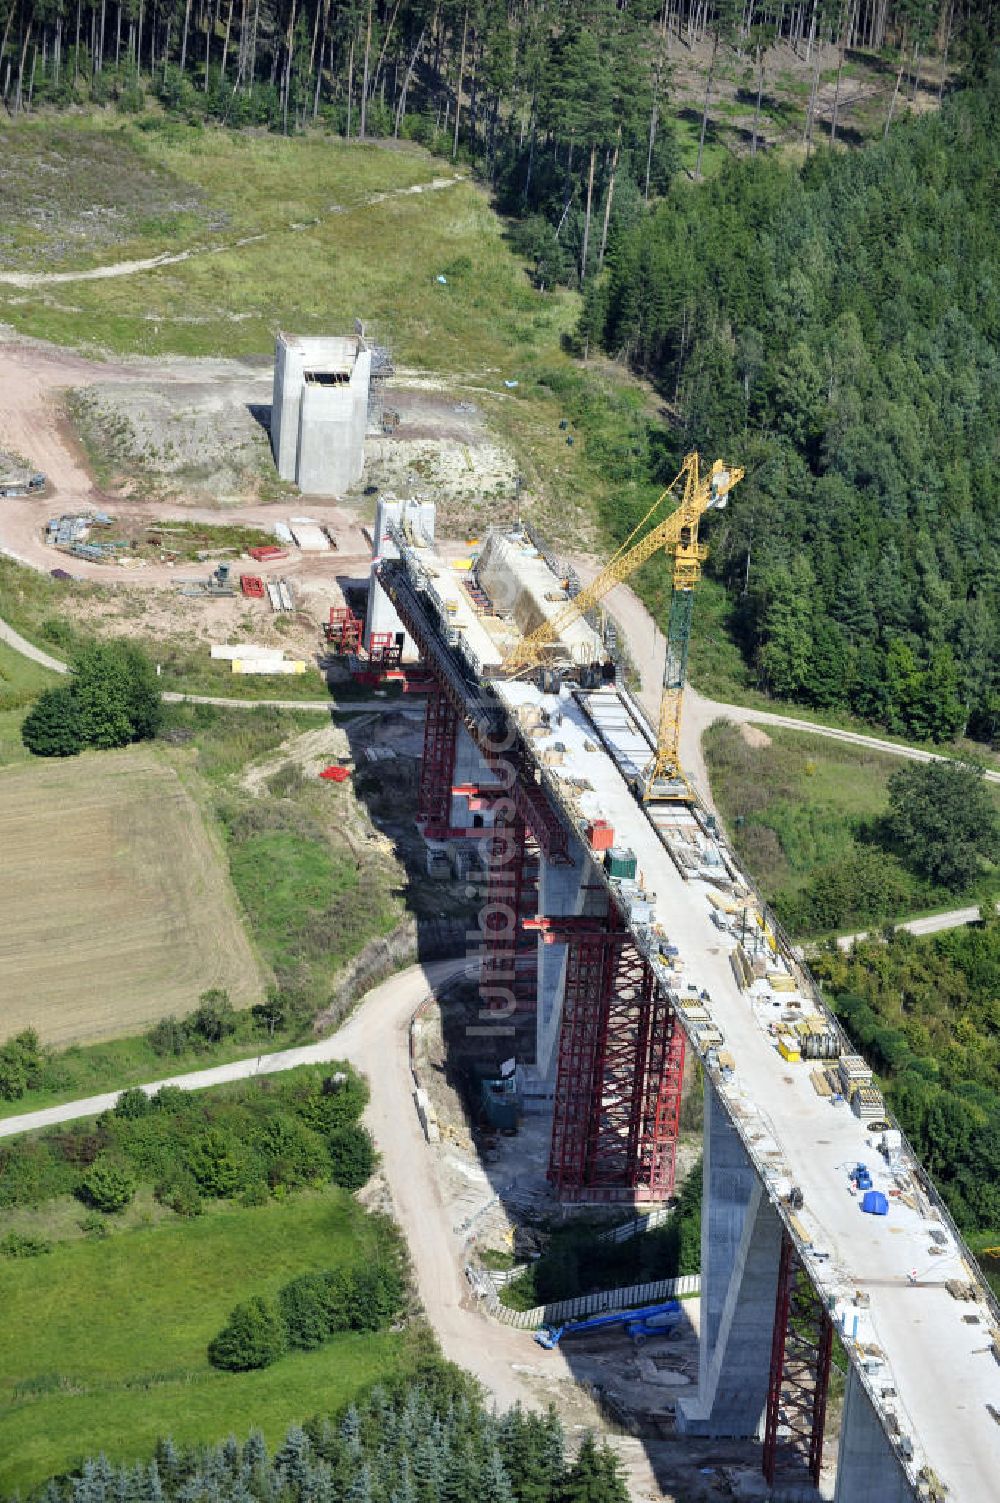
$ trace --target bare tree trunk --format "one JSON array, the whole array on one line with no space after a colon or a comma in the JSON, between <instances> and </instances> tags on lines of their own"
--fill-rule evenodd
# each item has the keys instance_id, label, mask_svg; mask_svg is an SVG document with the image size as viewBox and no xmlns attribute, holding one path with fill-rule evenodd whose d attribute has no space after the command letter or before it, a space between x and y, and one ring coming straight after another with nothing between
<instances>
[{"instance_id":1,"label":"bare tree trunk","mask_svg":"<svg viewBox=\"0 0 1000 1503\"><path fill-rule=\"evenodd\" d=\"M592 144L590 155L585 223L581 259L580 283L582 288L585 281L586 275L590 228L592 209L593 187L595 169L596 149L596 144Z\"/></svg>"},{"instance_id":2,"label":"bare tree trunk","mask_svg":"<svg viewBox=\"0 0 1000 1503\"><path fill-rule=\"evenodd\" d=\"M252 97L256 79L256 63L260 0L254 0L254 9L251 38L250 49L249 90Z\"/></svg>"},{"instance_id":3,"label":"bare tree trunk","mask_svg":"<svg viewBox=\"0 0 1000 1503\"><path fill-rule=\"evenodd\" d=\"M204 70L203 91L207 96L209 83L210 49L213 26L211 2L206 5L205 24L205 51Z\"/></svg>"},{"instance_id":4,"label":"bare tree trunk","mask_svg":"<svg viewBox=\"0 0 1000 1503\"><path fill-rule=\"evenodd\" d=\"M349 141L351 135L351 123L353 88L354 53L355 45L355 39L352 34L350 46L349 57L346 133L346 137Z\"/></svg>"},{"instance_id":5,"label":"bare tree trunk","mask_svg":"<svg viewBox=\"0 0 1000 1503\"><path fill-rule=\"evenodd\" d=\"M719 34L716 30L706 84L703 112L695 171L695 179L701 179L701 168L706 134L712 84L719 44Z\"/></svg>"},{"instance_id":6,"label":"bare tree trunk","mask_svg":"<svg viewBox=\"0 0 1000 1503\"><path fill-rule=\"evenodd\" d=\"M758 50L758 83L752 129L751 157L756 157L759 137L759 127L765 71L765 51L762 45Z\"/></svg>"},{"instance_id":7,"label":"bare tree trunk","mask_svg":"<svg viewBox=\"0 0 1000 1503\"><path fill-rule=\"evenodd\" d=\"M938 102L940 106L943 96L943 91L946 79L949 50L952 33L955 4L955 0L951 0L948 13L938 92Z\"/></svg>"},{"instance_id":8,"label":"bare tree trunk","mask_svg":"<svg viewBox=\"0 0 1000 1503\"><path fill-rule=\"evenodd\" d=\"M456 160L458 147L461 105L461 96L465 65L468 24L468 4L466 4L464 15L459 71L456 89L456 101L454 131L452 151L452 160Z\"/></svg>"},{"instance_id":9,"label":"bare tree trunk","mask_svg":"<svg viewBox=\"0 0 1000 1503\"><path fill-rule=\"evenodd\" d=\"M115 65L117 69L120 65L121 37L122 7L120 2L117 7L116 36Z\"/></svg>"},{"instance_id":10,"label":"bare tree trunk","mask_svg":"<svg viewBox=\"0 0 1000 1503\"><path fill-rule=\"evenodd\" d=\"M901 81L905 66L905 54L906 32L904 27L900 50L900 61L895 86L887 116L883 134L883 140L887 138L892 121Z\"/></svg>"},{"instance_id":11,"label":"bare tree trunk","mask_svg":"<svg viewBox=\"0 0 1000 1503\"><path fill-rule=\"evenodd\" d=\"M401 0L397 0L389 22L377 61L373 76L372 95L375 93L383 76L382 70L389 42L398 14Z\"/></svg>"},{"instance_id":12,"label":"bare tree trunk","mask_svg":"<svg viewBox=\"0 0 1000 1503\"><path fill-rule=\"evenodd\" d=\"M323 69L323 56L326 45L330 0L323 0L321 31L319 47L318 65L316 69L312 114L313 120L317 119Z\"/></svg>"},{"instance_id":13,"label":"bare tree trunk","mask_svg":"<svg viewBox=\"0 0 1000 1503\"><path fill-rule=\"evenodd\" d=\"M621 139L621 128L619 124L618 133L611 163L609 183L606 199L598 261L598 274L602 270L606 249L616 181L616 175L619 158Z\"/></svg>"},{"instance_id":14,"label":"bare tree trunk","mask_svg":"<svg viewBox=\"0 0 1000 1503\"><path fill-rule=\"evenodd\" d=\"M224 40L220 70L220 80L224 85L226 80L226 72L233 14L234 0L229 0L224 36Z\"/></svg>"},{"instance_id":15,"label":"bare tree trunk","mask_svg":"<svg viewBox=\"0 0 1000 1503\"><path fill-rule=\"evenodd\" d=\"M78 78L78 71L80 40L81 18L81 0L77 0L75 34L73 87L75 88Z\"/></svg>"},{"instance_id":16,"label":"bare tree trunk","mask_svg":"<svg viewBox=\"0 0 1000 1503\"><path fill-rule=\"evenodd\" d=\"M367 23L360 116L360 138L364 140L366 133L367 98L368 94L372 22L372 0L368 0Z\"/></svg>"},{"instance_id":17,"label":"bare tree trunk","mask_svg":"<svg viewBox=\"0 0 1000 1503\"><path fill-rule=\"evenodd\" d=\"M183 74L185 68L189 25L191 5L191 0L185 0L185 8L180 58L180 71Z\"/></svg>"},{"instance_id":18,"label":"bare tree trunk","mask_svg":"<svg viewBox=\"0 0 1000 1503\"><path fill-rule=\"evenodd\" d=\"M426 30L426 23L421 31L408 63L400 92L394 127L394 137L398 139L401 123L405 113L405 102L409 85Z\"/></svg>"},{"instance_id":19,"label":"bare tree trunk","mask_svg":"<svg viewBox=\"0 0 1000 1503\"><path fill-rule=\"evenodd\" d=\"M9 7L4 27L2 41L0 41L0 59L3 59L6 54L8 40L16 8L13 4ZM10 69L10 61L8 58L7 65L8 78ZM7 88L5 84L4 93L4 97L6 97ZM79 0L78 1L78 26L79 24Z\"/></svg>"},{"instance_id":20,"label":"bare tree trunk","mask_svg":"<svg viewBox=\"0 0 1000 1503\"><path fill-rule=\"evenodd\" d=\"M283 117L283 134L288 135L288 113L294 32L297 5L296 0L292 0L286 39L286 62L283 80L283 99L282 103Z\"/></svg>"},{"instance_id":21,"label":"bare tree trunk","mask_svg":"<svg viewBox=\"0 0 1000 1503\"><path fill-rule=\"evenodd\" d=\"M24 34L19 63L14 106L14 115L20 114L22 105L22 96L24 72L28 47L30 42L33 24L33 18L29 18L28 24Z\"/></svg>"}]
</instances>

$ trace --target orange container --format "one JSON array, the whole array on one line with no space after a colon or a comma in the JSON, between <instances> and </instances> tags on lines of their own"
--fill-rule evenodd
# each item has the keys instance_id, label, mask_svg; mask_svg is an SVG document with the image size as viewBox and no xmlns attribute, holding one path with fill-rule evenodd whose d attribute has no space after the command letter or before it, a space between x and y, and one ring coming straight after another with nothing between
<instances>
[{"instance_id":1,"label":"orange container","mask_svg":"<svg viewBox=\"0 0 1000 1503\"><path fill-rule=\"evenodd\" d=\"M594 850L600 852L606 851L614 845L614 828L609 822L603 819L594 819L587 825L586 830L588 840Z\"/></svg>"}]
</instances>

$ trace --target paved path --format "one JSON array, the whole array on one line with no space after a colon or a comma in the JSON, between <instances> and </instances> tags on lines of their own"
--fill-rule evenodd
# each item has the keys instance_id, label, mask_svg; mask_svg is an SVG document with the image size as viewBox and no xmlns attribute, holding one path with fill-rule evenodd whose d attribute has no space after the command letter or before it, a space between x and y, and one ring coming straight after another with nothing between
<instances>
[{"instance_id":1,"label":"paved path","mask_svg":"<svg viewBox=\"0 0 1000 1503\"><path fill-rule=\"evenodd\" d=\"M979 906L970 906L911 920L892 924L894 928L904 930L916 936L925 936L967 925L979 921L982 915ZM841 949L848 950L857 942L863 941L871 937L870 931L862 931L853 934L838 936L837 943ZM1000 903L996 909L1000 913Z\"/></svg>"},{"instance_id":2,"label":"paved path","mask_svg":"<svg viewBox=\"0 0 1000 1503\"><path fill-rule=\"evenodd\" d=\"M25 639L4 621L0 620L0 639L23 656L57 673L64 674L68 671L66 664L54 658Z\"/></svg>"}]
</instances>

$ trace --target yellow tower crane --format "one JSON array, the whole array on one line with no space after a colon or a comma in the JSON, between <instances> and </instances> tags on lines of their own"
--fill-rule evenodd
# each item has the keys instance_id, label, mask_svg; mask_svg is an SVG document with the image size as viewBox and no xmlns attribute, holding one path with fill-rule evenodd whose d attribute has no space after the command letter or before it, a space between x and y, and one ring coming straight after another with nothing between
<instances>
[{"instance_id":1,"label":"yellow tower crane","mask_svg":"<svg viewBox=\"0 0 1000 1503\"><path fill-rule=\"evenodd\" d=\"M681 776L679 760L680 719L689 643L693 589L699 579L708 548L699 541L699 523L705 511L724 508L729 493L743 477L744 470L716 460L707 476L701 476L698 452L687 454L679 473L594 580L508 652L502 667L511 674L544 666L559 647L561 635L572 623L592 610L612 588L628 579L641 565L662 550L673 557L672 595L666 637L666 657L655 752L644 774L644 798L654 798L667 780ZM667 497L674 497L683 482L682 498L674 511L654 525L653 517Z\"/></svg>"}]
</instances>

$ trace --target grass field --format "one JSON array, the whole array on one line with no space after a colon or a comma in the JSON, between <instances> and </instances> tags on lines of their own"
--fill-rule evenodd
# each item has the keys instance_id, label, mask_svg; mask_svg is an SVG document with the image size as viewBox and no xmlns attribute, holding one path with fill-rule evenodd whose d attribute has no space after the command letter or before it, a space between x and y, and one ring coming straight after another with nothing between
<instances>
[{"instance_id":1,"label":"grass field","mask_svg":"<svg viewBox=\"0 0 1000 1503\"><path fill-rule=\"evenodd\" d=\"M296 1273L363 1262L373 1254L379 1229L346 1193L332 1188L253 1208L223 1207L192 1221L171 1220L156 1226L116 1232L104 1239L60 1243L42 1258L3 1261L4 1320L0 1323L0 1493L24 1489L100 1450L114 1460L148 1455L158 1437L169 1434L180 1444L192 1444L259 1427L274 1442L292 1421L335 1408L361 1387L404 1366L410 1359L408 1338L391 1334L338 1336L317 1352L290 1355L268 1370L245 1374L221 1373L209 1367L205 1349L235 1303L252 1293L271 1294Z\"/></svg>"},{"instance_id":2,"label":"grass field","mask_svg":"<svg viewBox=\"0 0 1000 1503\"><path fill-rule=\"evenodd\" d=\"M793 899L821 873L851 862L860 847L879 859L875 823L888 809L888 782L903 763L890 755L781 728L751 729L754 745L731 723L718 723L710 727L703 741L713 794L739 855L770 900ZM976 900L974 891L964 896L933 887L892 862L902 884L899 912L871 915L871 921L898 920ZM856 929L869 920L863 916L849 926ZM989 785L996 801L1000 803L1000 791Z\"/></svg>"},{"instance_id":3,"label":"grass field","mask_svg":"<svg viewBox=\"0 0 1000 1503\"><path fill-rule=\"evenodd\" d=\"M0 993L4 998L4 1034L32 1025L47 1043L90 1041L130 1033L166 1015L191 1012L201 991L214 986L226 988L235 1006L247 1006L261 997L262 977L239 916L223 857L208 833L196 805L173 770L148 747L6 769L0 776L0 909L5 917L0 936Z\"/></svg>"},{"instance_id":4,"label":"grass field","mask_svg":"<svg viewBox=\"0 0 1000 1503\"><path fill-rule=\"evenodd\" d=\"M454 172L419 148L392 150L316 136L296 140L172 124L157 131L97 116L18 125L6 148L17 157L26 182L56 150L68 160L79 154L104 155L110 138L119 169L100 178L108 219L117 226L113 241L70 232L80 221L76 172L47 175L47 219L41 246L29 188L8 200L7 217L29 241L7 264L68 270L189 250L189 260L124 277L31 289L2 287L0 297L16 327L59 341L147 353L242 354L267 351L279 326L309 333L350 326L359 315L389 332L397 358L449 373L505 364L518 346L557 342L576 299L533 292L502 240L500 226L483 192L469 182L419 194L407 191ZM169 183L174 201L153 216L143 212L143 203Z\"/></svg>"}]
</instances>

